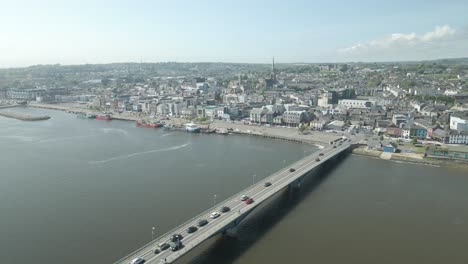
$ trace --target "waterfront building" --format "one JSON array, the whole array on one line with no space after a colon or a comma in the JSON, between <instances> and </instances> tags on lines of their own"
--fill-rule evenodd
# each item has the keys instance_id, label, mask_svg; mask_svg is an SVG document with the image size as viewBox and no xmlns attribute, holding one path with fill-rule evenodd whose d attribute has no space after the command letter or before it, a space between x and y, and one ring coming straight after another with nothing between
<instances>
[{"instance_id":1,"label":"waterfront building","mask_svg":"<svg viewBox=\"0 0 468 264\"><path fill-rule=\"evenodd\" d=\"M448 143L451 144L468 144L468 131L464 131L460 132L456 131L452 131L449 136Z\"/></svg>"},{"instance_id":2,"label":"waterfront building","mask_svg":"<svg viewBox=\"0 0 468 264\"><path fill-rule=\"evenodd\" d=\"M464 111L466 112L457 112L451 115L450 118L450 129L453 130L460 131L458 132L464 131L468 131L468 112Z\"/></svg>"}]
</instances>

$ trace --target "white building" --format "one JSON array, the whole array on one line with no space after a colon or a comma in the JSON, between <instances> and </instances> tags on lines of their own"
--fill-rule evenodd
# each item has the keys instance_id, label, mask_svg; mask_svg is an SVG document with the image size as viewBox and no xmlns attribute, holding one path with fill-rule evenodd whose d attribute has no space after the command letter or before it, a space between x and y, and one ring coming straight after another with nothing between
<instances>
[{"instance_id":1,"label":"white building","mask_svg":"<svg viewBox=\"0 0 468 264\"><path fill-rule=\"evenodd\" d=\"M449 139L449 144L468 144L468 133L462 132L458 133L456 133L450 134Z\"/></svg>"},{"instance_id":2,"label":"white building","mask_svg":"<svg viewBox=\"0 0 468 264\"><path fill-rule=\"evenodd\" d=\"M373 103L367 100L358 100L348 99L338 100L338 105L343 106L347 108L355 108L366 109L371 107Z\"/></svg>"},{"instance_id":3,"label":"white building","mask_svg":"<svg viewBox=\"0 0 468 264\"><path fill-rule=\"evenodd\" d=\"M410 130L408 129L402 129L402 138L409 139L410 137Z\"/></svg>"},{"instance_id":4,"label":"white building","mask_svg":"<svg viewBox=\"0 0 468 264\"><path fill-rule=\"evenodd\" d=\"M463 118L456 116L452 115L450 118L450 128L451 130L462 131L468 131L468 118Z\"/></svg>"}]
</instances>

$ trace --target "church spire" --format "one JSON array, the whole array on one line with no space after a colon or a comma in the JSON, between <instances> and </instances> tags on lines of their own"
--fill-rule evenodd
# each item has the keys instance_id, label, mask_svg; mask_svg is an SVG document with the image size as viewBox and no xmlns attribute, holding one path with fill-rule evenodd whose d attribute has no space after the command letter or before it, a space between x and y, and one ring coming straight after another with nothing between
<instances>
[{"instance_id":1,"label":"church spire","mask_svg":"<svg viewBox=\"0 0 468 264\"><path fill-rule=\"evenodd\" d=\"M273 55L272 62L272 66L271 79L272 79L274 83L276 83L276 79L275 66L274 57Z\"/></svg>"}]
</instances>

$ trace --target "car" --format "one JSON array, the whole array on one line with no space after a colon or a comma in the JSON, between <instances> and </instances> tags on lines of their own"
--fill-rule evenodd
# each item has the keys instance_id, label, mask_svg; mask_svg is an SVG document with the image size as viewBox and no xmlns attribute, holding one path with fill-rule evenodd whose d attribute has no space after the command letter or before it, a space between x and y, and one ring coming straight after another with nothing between
<instances>
[{"instance_id":1,"label":"car","mask_svg":"<svg viewBox=\"0 0 468 264\"><path fill-rule=\"evenodd\" d=\"M136 258L132 260L131 263L132 264L142 264L146 262L147 261L142 258Z\"/></svg>"},{"instance_id":2,"label":"car","mask_svg":"<svg viewBox=\"0 0 468 264\"><path fill-rule=\"evenodd\" d=\"M318 158L316 158L315 161L319 162L321 160Z\"/></svg>"},{"instance_id":3,"label":"car","mask_svg":"<svg viewBox=\"0 0 468 264\"><path fill-rule=\"evenodd\" d=\"M241 201L244 201L248 199L249 197L247 195L243 195L242 197L241 195Z\"/></svg>"},{"instance_id":4,"label":"car","mask_svg":"<svg viewBox=\"0 0 468 264\"><path fill-rule=\"evenodd\" d=\"M333 148L336 148L336 145L334 145Z\"/></svg>"},{"instance_id":5,"label":"car","mask_svg":"<svg viewBox=\"0 0 468 264\"><path fill-rule=\"evenodd\" d=\"M230 208L226 206L224 206L219 210L223 213L225 213L230 211Z\"/></svg>"},{"instance_id":6,"label":"car","mask_svg":"<svg viewBox=\"0 0 468 264\"><path fill-rule=\"evenodd\" d=\"M180 234L176 234L178 233L172 235L170 240L173 242L179 241L183 239L183 236Z\"/></svg>"},{"instance_id":7,"label":"car","mask_svg":"<svg viewBox=\"0 0 468 264\"><path fill-rule=\"evenodd\" d=\"M200 227L202 227L208 224L209 222L205 219L201 219L203 220L199 220L197 225Z\"/></svg>"},{"instance_id":8,"label":"car","mask_svg":"<svg viewBox=\"0 0 468 264\"><path fill-rule=\"evenodd\" d=\"M158 245L161 252L162 251L163 251L169 248L170 247L168 243L162 243Z\"/></svg>"},{"instance_id":9,"label":"car","mask_svg":"<svg viewBox=\"0 0 468 264\"><path fill-rule=\"evenodd\" d=\"M323 156L325 154L323 153L319 153L319 156Z\"/></svg>"},{"instance_id":10,"label":"car","mask_svg":"<svg viewBox=\"0 0 468 264\"><path fill-rule=\"evenodd\" d=\"M247 204L251 204L255 201L251 198L248 198L245 202Z\"/></svg>"},{"instance_id":11,"label":"car","mask_svg":"<svg viewBox=\"0 0 468 264\"><path fill-rule=\"evenodd\" d=\"M194 226L190 226L187 230L187 233L193 233L197 231L198 229L198 228Z\"/></svg>"},{"instance_id":12,"label":"car","mask_svg":"<svg viewBox=\"0 0 468 264\"><path fill-rule=\"evenodd\" d=\"M218 212L212 212L210 216L213 220L214 219L220 216L220 213Z\"/></svg>"},{"instance_id":13,"label":"car","mask_svg":"<svg viewBox=\"0 0 468 264\"><path fill-rule=\"evenodd\" d=\"M295 172L295 169L294 168L290 168L289 171L290 172Z\"/></svg>"},{"instance_id":14,"label":"car","mask_svg":"<svg viewBox=\"0 0 468 264\"><path fill-rule=\"evenodd\" d=\"M266 187L268 187L272 185L270 182L265 182L264 185Z\"/></svg>"},{"instance_id":15,"label":"car","mask_svg":"<svg viewBox=\"0 0 468 264\"><path fill-rule=\"evenodd\" d=\"M183 246L182 242L180 240L176 240L178 241L170 242L170 246L172 251L176 251L182 248Z\"/></svg>"},{"instance_id":16,"label":"car","mask_svg":"<svg viewBox=\"0 0 468 264\"><path fill-rule=\"evenodd\" d=\"M158 248L155 248L154 250L154 254L158 254L162 251Z\"/></svg>"}]
</instances>

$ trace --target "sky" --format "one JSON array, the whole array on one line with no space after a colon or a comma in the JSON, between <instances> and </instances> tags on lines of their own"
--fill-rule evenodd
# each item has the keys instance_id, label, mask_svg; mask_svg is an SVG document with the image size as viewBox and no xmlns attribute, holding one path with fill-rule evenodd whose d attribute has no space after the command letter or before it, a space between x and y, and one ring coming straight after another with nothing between
<instances>
[{"instance_id":1,"label":"sky","mask_svg":"<svg viewBox=\"0 0 468 264\"><path fill-rule=\"evenodd\" d=\"M325 1L305 0L231 0L151 0L83 0L79 1L55 0L0 0L0 68L26 66L40 64L71 64L129 62L222 62L269 63L273 55L278 63L307 62L313 63L330 62L420 60L459 57L468 57L468 2L455 0L440 1L400 0Z\"/></svg>"}]
</instances>

